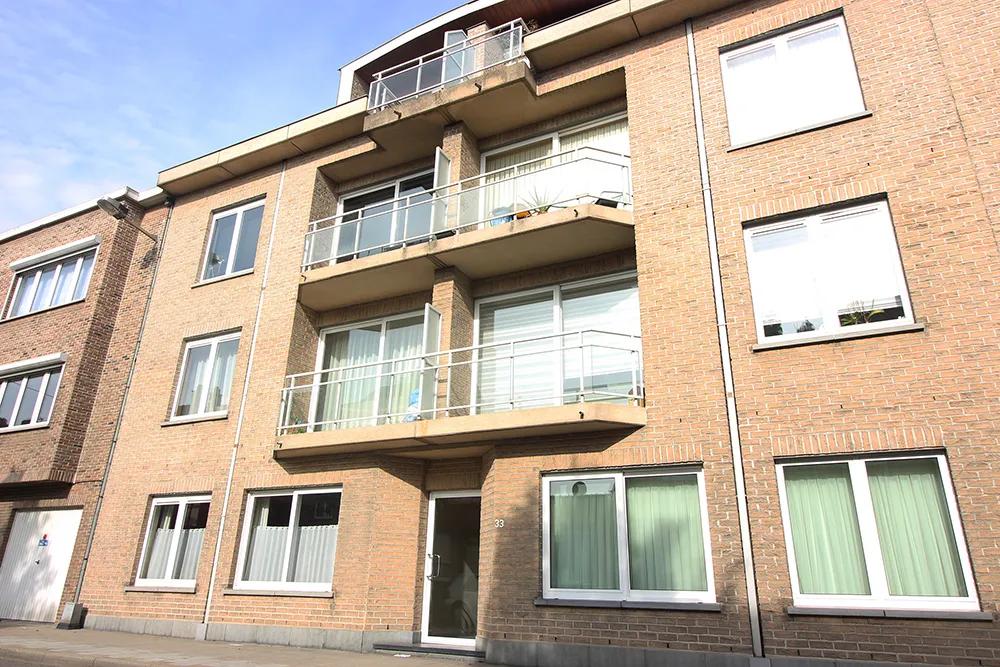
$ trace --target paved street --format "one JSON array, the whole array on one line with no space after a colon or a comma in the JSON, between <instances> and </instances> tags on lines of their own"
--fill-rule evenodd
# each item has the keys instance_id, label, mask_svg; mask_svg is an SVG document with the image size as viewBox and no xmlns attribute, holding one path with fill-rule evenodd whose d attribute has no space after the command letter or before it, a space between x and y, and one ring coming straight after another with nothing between
<instances>
[{"instance_id":1,"label":"paved street","mask_svg":"<svg viewBox=\"0 0 1000 667\"><path fill-rule=\"evenodd\" d=\"M316 665L343 667L455 667L473 662L454 659L433 659L404 654L362 654L329 650L202 641L89 630L61 631L48 624L28 624L3 621L0 625L0 664L4 667L35 667L40 664L56 667L124 667L139 665L151 667L309 667Z\"/></svg>"}]
</instances>

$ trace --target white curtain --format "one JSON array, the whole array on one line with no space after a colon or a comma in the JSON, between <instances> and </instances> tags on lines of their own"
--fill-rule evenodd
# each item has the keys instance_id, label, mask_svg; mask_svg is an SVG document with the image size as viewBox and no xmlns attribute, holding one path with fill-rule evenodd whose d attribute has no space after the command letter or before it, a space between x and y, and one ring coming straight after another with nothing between
<instances>
[{"instance_id":1,"label":"white curtain","mask_svg":"<svg viewBox=\"0 0 1000 667\"><path fill-rule=\"evenodd\" d=\"M320 375L320 381L325 383L318 388L317 413L315 422L320 423L319 430L370 425L373 423L377 368L373 365L341 371L334 370ZM336 369L364 364L375 364L378 360L381 332L381 325L335 332L326 335L324 341L323 369Z\"/></svg>"},{"instance_id":2,"label":"white curtain","mask_svg":"<svg viewBox=\"0 0 1000 667\"><path fill-rule=\"evenodd\" d=\"M293 539L289 580L295 582L327 583L332 581L338 529L338 525L297 526Z\"/></svg>"},{"instance_id":3,"label":"white curtain","mask_svg":"<svg viewBox=\"0 0 1000 667\"><path fill-rule=\"evenodd\" d=\"M174 578L184 580L194 580L197 575L197 570L204 538L205 528L185 529L181 531L178 540L178 546L174 571Z\"/></svg>"},{"instance_id":4,"label":"white curtain","mask_svg":"<svg viewBox=\"0 0 1000 667\"><path fill-rule=\"evenodd\" d=\"M140 577L147 579L162 579L167 577L167 562L177 517L178 505L158 505L154 507L144 564Z\"/></svg>"},{"instance_id":5,"label":"white curtain","mask_svg":"<svg viewBox=\"0 0 1000 667\"><path fill-rule=\"evenodd\" d=\"M192 414L199 410L201 400L204 390L205 373L211 349L209 344L189 348L186 368L176 412L178 416L182 416Z\"/></svg>"},{"instance_id":6,"label":"white curtain","mask_svg":"<svg viewBox=\"0 0 1000 667\"><path fill-rule=\"evenodd\" d=\"M218 344L215 359L209 384L209 395L206 407L206 412L222 411L228 409L231 387L239 341L235 339Z\"/></svg>"},{"instance_id":7,"label":"white curtain","mask_svg":"<svg viewBox=\"0 0 1000 667\"><path fill-rule=\"evenodd\" d=\"M388 322L386 328L382 373L378 411L380 416L396 415L389 420L396 422L401 421L406 410L411 405L418 407L421 360L417 359L393 364L392 360L418 356L421 352L423 329L423 318L421 316Z\"/></svg>"},{"instance_id":8,"label":"white curtain","mask_svg":"<svg viewBox=\"0 0 1000 667\"><path fill-rule=\"evenodd\" d=\"M493 412L511 409L511 402L515 409L540 405L553 404L554 394L561 392L554 383L558 365L557 341L551 335L555 332L552 293L545 293L480 305L480 345L488 345L541 336L551 336L542 340L487 347L480 350L476 402L481 412ZM512 347L516 357L510 357Z\"/></svg>"},{"instance_id":9,"label":"white curtain","mask_svg":"<svg viewBox=\"0 0 1000 667\"><path fill-rule=\"evenodd\" d=\"M587 128L583 130L560 135L560 152L586 147L590 147L625 155L630 155L628 128L628 118L623 118L607 123Z\"/></svg>"},{"instance_id":10,"label":"white curtain","mask_svg":"<svg viewBox=\"0 0 1000 667\"><path fill-rule=\"evenodd\" d=\"M485 162L485 172L494 172L484 178L485 185L483 194L484 208L482 217L488 219L496 217L500 219L518 210L529 209L536 205L553 201L554 193L549 191L544 179L531 173L552 165L551 160L541 159L553 154L552 139L544 139L542 141L486 157ZM536 160L530 164L516 167L530 160Z\"/></svg>"}]
</instances>

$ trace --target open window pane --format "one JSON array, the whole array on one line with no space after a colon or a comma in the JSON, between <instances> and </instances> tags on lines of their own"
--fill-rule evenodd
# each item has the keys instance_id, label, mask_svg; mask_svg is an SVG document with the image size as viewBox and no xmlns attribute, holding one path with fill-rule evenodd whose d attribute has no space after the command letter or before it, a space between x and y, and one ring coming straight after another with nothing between
<instances>
[{"instance_id":1,"label":"open window pane","mask_svg":"<svg viewBox=\"0 0 1000 667\"><path fill-rule=\"evenodd\" d=\"M253 268L259 240L259 236L264 209L263 205L242 212L242 217L234 262L233 263L232 272L238 272Z\"/></svg>"},{"instance_id":2,"label":"open window pane","mask_svg":"<svg viewBox=\"0 0 1000 667\"><path fill-rule=\"evenodd\" d=\"M292 538L290 562L289 581L298 582L324 583L332 581L340 508L340 493L324 493L300 495L298 519Z\"/></svg>"},{"instance_id":3,"label":"open window pane","mask_svg":"<svg viewBox=\"0 0 1000 667\"><path fill-rule=\"evenodd\" d=\"M224 275L229 272L229 266L231 247L237 219L236 213L216 219L209 247L203 279L210 279Z\"/></svg>"},{"instance_id":4,"label":"open window pane","mask_svg":"<svg viewBox=\"0 0 1000 667\"><path fill-rule=\"evenodd\" d=\"M205 410L207 412L223 411L228 409L231 387L239 340L229 340L218 344L212 370L209 386L209 395Z\"/></svg>"},{"instance_id":5,"label":"open window pane","mask_svg":"<svg viewBox=\"0 0 1000 667\"><path fill-rule=\"evenodd\" d=\"M551 584L552 588L583 590L618 590L619 576L615 479L588 479L572 481L553 481L550 485L550 560Z\"/></svg>"},{"instance_id":6,"label":"open window pane","mask_svg":"<svg viewBox=\"0 0 1000 667\"><path fill-rule=\"evenodd\" d=\"M784 469L785 483L795 560L801 594L869 595L870 589L849 468L846 464L788 466Z\"/></svg>"},{"instance_id":7,"label":"open window pane","mask_svg":"<svg viewBox=\"0 0 1000 667\"><path fill-rule=\"evenodd\" d=\"M181 380L181 387L175 414L179 416L185 416L197 413L200 409L201 400L204 392L206 371L211 351L211 346L207 344L189 348L184 366L184 374Z\"/></svg>"},{"instance_id":8,"label":"open window pane","mask_svg":"<svg viewBox=\"0 0 1000 667\"><path fill-rule=\"evenodd\" d=\"M959 553L937 461L933 459L867 462L867 468L880 544L890 595L965 597L968 593L959 557Z\"/></svg>"},{"instance_id":9,"label":"open window pane","mask_svg":"<svg viewBox=\"0 0 1000 667\"><path fill-rule=\"evenodd\" d=\"M284 580L283 563L285 548L288 540L291 515L292 495L255 498L250 535L243 577L245 581L277 582Z\"/></svg>"},{"instance_id":10,"label":"open window pane","mask_svg":"<svg viewBox=\"0 0 1000 667\"><path fill-rule=\"evenodd\" d=\"M178 505L173 504L154 505L152 519L147 539L146 550L143 567L140 572L140 579L162 579L166 578L170 548L173 542L173 536L176 524Z\"/></svg>"},{"instance_id":11,"label":"open window pane","mask_svg":"<svg viewBox=\"0 0 1000 667\"><path fill-rule=\"evenodd\" d=\"M626 497L631 585L633 590L688 591L708 591L708 586L698 480L696 475L674 475L654 477L626 478Z\"/></svg>"}]
</instances>

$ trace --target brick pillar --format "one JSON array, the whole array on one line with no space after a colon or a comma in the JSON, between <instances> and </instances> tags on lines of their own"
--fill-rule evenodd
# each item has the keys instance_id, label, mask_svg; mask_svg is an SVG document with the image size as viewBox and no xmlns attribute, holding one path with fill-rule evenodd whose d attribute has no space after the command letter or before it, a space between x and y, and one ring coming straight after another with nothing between
<instances>
[{"instance_id":1,"label":"brick pillar","mask_svg":"<svg viewBox=\"0 0 1000 667\"><path fill-rule=\"evenodd\" d=\"M451 166L449 183L454 183L458 181L476 176L480 173L480 155L477 139L463 122L446 125L441 149L451 160ZM480 192L476 190L465 195L449 197L447 208L447 217L448 227L453 229L476 221L480 218L479 203ZM461 187L465 188L475 187L478 183L474 181ZM447 191L452 195L458 191L458 187Z\"/></svg>"},{"instance_id":2,"label":"brick pillar","mask_svg":"<svg viewBox=\"0 0 1000 667\"><path fill-rule=\"evenodd\" d=\"M471 293L471 282L468 277L456 268L450 267L436 270L433 292L432 305L442 313L440 350L444 351L470 347L473 343L474 303ZM439 374L438 383L438 409L444 409L449 405L468 405L471 401L472 366L466 363ZM456 363L469 362L473 359L470 352L440 356L441 363L451 362ZM449 416L467 415L469 410L460 408L456 410L449 410Z\"/></svg>"},{"instance_id":3,"label":"brick pillar","mask_svg":"<svg viewBox=\"0 0 1000 667\"><path fill-rule=\"evenodd\" d=\"M483 69L486 65L485 48L482 39L476 39L490 30L490 26L486 23L481 23L466 30L467 37L476 48L468 50L467 54L474 54L475 63L472 69L476 71Z\"/></svg>"}]
</instances>

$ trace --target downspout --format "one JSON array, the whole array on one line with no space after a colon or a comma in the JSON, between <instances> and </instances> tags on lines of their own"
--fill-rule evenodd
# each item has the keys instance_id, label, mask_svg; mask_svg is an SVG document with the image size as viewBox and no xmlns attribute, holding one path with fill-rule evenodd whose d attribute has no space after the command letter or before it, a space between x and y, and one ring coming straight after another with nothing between
<instances>
[{"instance_id":1,"label":"downspout","mask_svg":"<svg viewBox=\"0 0 1000 667\"><path fill-rule=\"evenodd\" d=\"M750 531L750 525L734 383L731 361L715 221L706 145L692 21L687 18L685 25L699 158L702 190L712 274L712 282L725 390L730 443L735 477L738 515L749 610L752 646L754 657L763 657L762 630Z\"/></svg>"},{"instance_id":2,"label":"downspout","mask_svg":"<svg viewBox=\"0 0 1000 667\"><path fill-rule=\"evenodd\" d=\"M249 390L250 380L259 332L264 299L268 282L269 273L287 163L286 159L282 165L274 208L265 263L248 360L243 386L225 491L223 500L222 513L214 553L207 596L204 611L203 620L196 632L196 639L206 640L208 621L215 588L215 584L232 487L238 450L241 436Z\"/></svg>"},{"instance_id":3,"label":"downspout","mask_svg":"<svg viewBox=\"0 0 1000 667\"><path fill-rule=\"evenodd\" d=\"M115 426L92 520L82 561L80 573L72 602L67 603L57 627L65 629L78 629L82 623L82 607L80 600L86 571L92 549L98 521L110 474L113 458L116 448L135 370L152 297L156 282L164 245L174 206L174 200L170 197L167 215L161 232L151 279L133 355L124 389L124 393ZM155 244L158 239L151 237Z\"/></svg>"}]
</instances>

